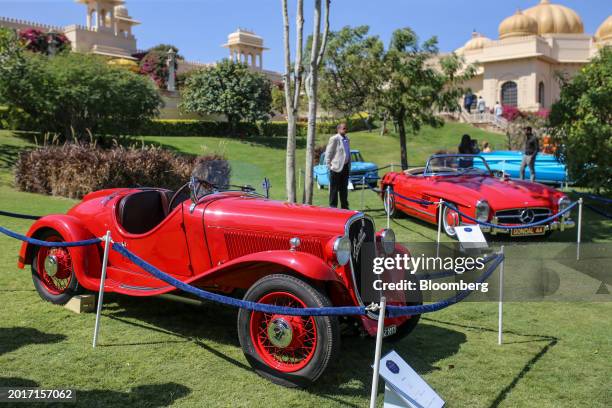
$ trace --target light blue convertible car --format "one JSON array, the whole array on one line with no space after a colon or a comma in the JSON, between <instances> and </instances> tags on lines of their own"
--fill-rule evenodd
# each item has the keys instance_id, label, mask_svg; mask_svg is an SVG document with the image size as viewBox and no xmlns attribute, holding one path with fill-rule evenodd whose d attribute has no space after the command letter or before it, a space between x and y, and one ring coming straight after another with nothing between
<instances>
[{"instance_id":1,"label":"light blue convertible car","mask_svg":"<svg viewBox=\"0 0 612 408\"><path fill-rule=\"evenodd\" d=\"M378 168L376 164L369 162L365 162L359 150L351 150L351 166L349 178L353 185L363 185L365 180L365 184L374 187L377 185L379 179L378 172ZM329 171L325 163L325 152L320 157L320 163L313 168L315 182L316 182L319 189L329 186L330 182L329 177Z\"/></svg>"},{"instance_id":2,"label":"light blue convertible car","mask_svg":"<svg viewBox=\"0 0 612 408\"><path fill-rule=\"evenodd\" d=\"M541 183L556 184L562 184L566 182L571 182L567 178L566 166L562 163L558 161L555 155L539 153L536 158L536 181ZM479 153L485 159L491 170L504 172L511 178L520 178L520 169L523 153L519 151L497 151L490 153ZM525 171L525 178L530 179L530 171L528 166Z\"/></svg>"}]
</instances>

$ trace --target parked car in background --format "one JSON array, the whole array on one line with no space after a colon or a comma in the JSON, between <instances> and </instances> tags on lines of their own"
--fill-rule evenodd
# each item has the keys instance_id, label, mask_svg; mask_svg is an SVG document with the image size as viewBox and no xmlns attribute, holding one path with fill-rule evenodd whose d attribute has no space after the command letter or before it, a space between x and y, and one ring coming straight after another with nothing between
<instances>
[{"instance_id":1,"label":"parked car in background","mask_svg":"<svg viewBox=\"0 0 612 408\"><path fill-rule=\"evenodd\" d=\"M456 237L454 226L476 224L462 216L457 211L445 206L440 220L437 202L441 199L452 204L460 211L477 220L497 225L512 226L525 225L544 220L568 207L571 203L570 199L563 193L543 184L510 179L506 177L496 177L483 157L474 155L454 155L446 154L430 156L425 167L387 173L383 178L381 184L381 195L384 201L385 210L394 216L401 212L434 224L442 221L442 226L447 235ZM563 215L543 225L514 229L495 228L488 226L481 226L482 232L494 234L509 234L514 237L546 235L554 231L575 227L569 211ZM431 204L413 202L392 193L396 193L413 200L435 202Z\"/></svg>"},{"instance_id":2,"label":"parked car in background","mask_svg":"<svg viewBox=\"0 0 612 408\"><path fill-rule=\"evenodd\" d=\"M376 187L379 180L378 167L375 163L367 162L364 159L359 150L351 150L351 165L349 177L350 180L353 185L361 185L365 184L371 187ZM313 168L315 182L316 182L319 189L329 186L330 182L329 174L329 170L325 164L325 153L322 153L320 157L319 164Z\"/></svg>"},{"instance_id":3,"label":"parked car in background","mask_svg":"<svg viewBox=\"0 0 612 408\"><path fill-rule=\"evenodd\" d=\"M566 166L562 163L552 154L539 153L536 157L535 167L536 169L536 181L541 183L552 184L562 184L569 182L567 175ZM497 151L489 153L479 153L486 161L491 170L503 172L511 178L518 179L520 176L520 168L523 156L523 153L519 151ZM525 177L529 180L531 174L528 166L525 171ZM477 161L476 165L481 165Z\"/></svg>"},{"instance_id":4,"label":"parked car in background","mask_svg":"<svg viewBox=\"0 0 612 408\"><path fill-rule=\"evenodd\" d=\"M191 181L175 192L156 188L109 189L91 193L65 214L49 215L37 220L28 231L27 236L46 241L77 241L103 236L109 229L114 242L122 243L130 251L171 276L193 286L249 301L292 307L364 306L362 270L370 277L375 256L409 252L396 242L391 229L376 231L373 219L360 212L301 205L267 199L248 188L217 187L209 183L204 193ZM239 310L237 334L246 358L256 372L274 382L287 386L306 386L317 380L340 351L340 329L341 323L370 336L376 336L378 315L371 312L366 316L342 317L301 317ZM43 300L62 305L82 290L96 291L100 284L103 244L81 247L40 247L24 243L20 252L18 264L20 268L30 264L34 286ZM175 288L147 273L116 251L110 251L104 290L134 297L153 296L178 292ZM419 315L385 318L385 335L401 337L411 332L419 321ZM394 304L416 304L402 298Z\"/></svg>"}]
</instances>

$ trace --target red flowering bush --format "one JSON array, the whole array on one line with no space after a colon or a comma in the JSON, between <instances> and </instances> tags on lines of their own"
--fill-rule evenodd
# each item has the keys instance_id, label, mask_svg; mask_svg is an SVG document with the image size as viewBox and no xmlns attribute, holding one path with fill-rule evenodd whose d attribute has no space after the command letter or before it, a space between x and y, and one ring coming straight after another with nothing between
<instances>
[{"instance_id":1,"label":"red flowering bush","mask_svg":"<svg viewBox=\"0 0 612 408\"><path fill-rule=\"evenodd\" d=\"M24 47L30 51L44 54L48 54L60 52L68 48L70 44L70 42L66 36L62 33L50 32L46 33L41 30L33 28L19 30L19 38Z\"/></svg>"},{"instance_id":2,"label":"red flowering bush","mask_svg":"<svg viewBox=\"0 0 612 408\"><path fill-rule=\"evenodd\" d=\"M517 107L506 105L504 105L503 108L502 116L507 120L511 122L523 116L521 112Z\"/></svg>"},{"instance_id":3,"label":"red flowering bush","mask_svg":"<svg viewBox=\"0 0 612 408\"><path fill-rule=\"evenodd\" d=\"M168 57L157 51L152 51L147 53L140 62L140 73L149 77L161 88L165 87L168 78L169 70L166 61Z\"/></svg>"}]
</instances>

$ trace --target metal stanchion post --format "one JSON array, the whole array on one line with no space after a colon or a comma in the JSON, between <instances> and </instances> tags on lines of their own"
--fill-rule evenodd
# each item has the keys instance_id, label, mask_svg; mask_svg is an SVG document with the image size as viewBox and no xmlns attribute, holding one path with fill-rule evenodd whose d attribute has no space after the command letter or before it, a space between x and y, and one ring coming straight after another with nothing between
<instances>
[{"instance_id":1,"label":"metal stanchion post","mask_svg":"<svg viewBox=\"0 0 612 408\"><path fill-rule=\"evenodd\" d=\"M391 191L390 186L387 186L386 202L387 212L387 229L391 228L390 227L390 197Z\"/></svg>"},{"instance_id":2,"label":"metal stanchion post","mask_svg":"<svg viewBox=\"0 0 612 408\"><path fill-rule=\"evenodd\" d=\"M97 307L95 325L93 340L93 348L97 347L96 346L99 333L101 311L103 302L104 289L106 276L107 272L107 267L109 252L111 244L111 235L110 231L107 231L104 240L105 245L104 249L102 266L100 280L100 286L99 290Z\"/></svg>"},{"instance_id":3,"label":"metal stanchion post","mask_svg":"<svg viewBox=\"0 0 612 408\"><path fill-rule=\"evenodd\" d=\"M364 175L362 178L362 182L361 199L361 209L363 210L365 209L364 204L364 192L366 188L366 184L365 177Z\"/></svg>"},{"instance_id":4,"label":"metal stanchion post","mask_svg":"<svg viewBox=\"0 0 612 408\"><path fill-rule=\"evenodd\" d=\"M499 291L498 317L498 345L502 345L503 339L503 293L504 275L504 271L505 257L501 263L499 267L499 278L500 282ZM501 250L500 255L505 256L504 250L504 246L501 246Z\"/></svg>"},{"instance_id":5,"label":"metal stanchion post","mask_svg":"<svg viewBox=\"0 0 612 408\"><path fill-rule=\"evenodd\" d=\"M370 408L376 408L376 397L378 392L378 388L380 365L381 354L382 348L382 343L384 331L384 319L386 311L386 298L382 295L380 302L380 306L377 330L376 344L375 353L375 357L373 371L372 386L371 393Z\"/></svg>"},{"instance_id":6,"label":"metal stanchion post","mask_svg":"<svg viewBox=\"0 0 612 408\"><path fill-rule=\"evenodd\" d=\"M577 237L577 260L580 260L580 252L581 238L582 220L583 200L583 198L580 198L578 202L579 202L578 220Z\"/></svg>"},{"instance_id":7,"label":"metal stanchion post","mask_svg":"<svg viewBox=\"0 0 612 408\"><path fill-rule=\"evenodd\" d=\"M298 187L297 191L300 191L301 189L301 179L302 171L300 168L298 171Z\"/></svg>"},{"instance_id":8,"label":"metal stanchion post","mask_svg":"<svg viewBox=\"0 0 612 408\"><path fill-rule=\"evenodd\" d=\"M390 164L391 172L394 172L394 164L392 163Z\"/></svg>"},{"instance_id":9,"label":"metal stanchion post","mask_svg":"<svg viewBox=\"0 0 612 408\"><path fill-rule=\"evenodd\" d=\"M439 251L441 236L441 232L443 212L444 202L441 198L438 204L439 208L438 209L438 221L437 242L437 249L436 256L439 257Z\"/></svg>"}]
</instances>

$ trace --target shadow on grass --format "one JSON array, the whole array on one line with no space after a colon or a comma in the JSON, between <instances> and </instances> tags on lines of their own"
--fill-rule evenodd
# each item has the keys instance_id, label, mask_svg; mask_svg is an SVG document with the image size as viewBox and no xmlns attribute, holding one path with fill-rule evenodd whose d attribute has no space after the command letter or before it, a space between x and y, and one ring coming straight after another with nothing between
<instances>
[{"instance_id":1,"label":"shadow on grass","mask_svg":"<svg viewBox=\"0 0 612 408\"><path fill-rule=\"evenodd\" d=\"M489 406L493 408L499 407L502 403L523 377L528 374L542 357L553 347L558 343L559 339L553 336L524 334L509 330L504 330L503 333L526 338L526 340L510 342L504 342L504 344L514 344L532 342L546 342L546 344L526 363L518 374L514 376L511 382L499 392ZM428 318L422 318L422 320L429 321L440 324L463 328L480 332L484 331L497 333L497 329L492 329L480 326L465 325Z\"/></svg>"},{"instance_id":2,"label":"shadow on grass","mask_svg":"<svg viewBox=\"0 0 612 408\"><path fill-rule=\"evenodd\" d=\"M124 392L108 390L75 390L76 402L76 406L97 407L104 407L108 406L121 407L135 406L158 407L164 407L172 405L175 401L184 397L191 393L191 389L181 384L169 382L170 383L141 385L131 388L130 392ZM21 388L37 388L42 386L33 380L16 377L0 377L0 387ZM55 406L59 406L52 403Z\"/></svg>"},{"instance_id":3,"label":"shadow on grass","mask_svg":"<svg viewBox=\"0 0 612 408\"><path fill-rule=\"evenodd\" d=\"M0 328L0 355L14 351L24 346L32 344L48 344L61 342L66 339L66 336L59 334L55 334L45 333L33 328L25 327L7 327L5 328Z\"/></svg>"},{"instance_id":4,"label":"shadow on grass","mask_svg":"<svg viewBox=\"0 0 612 408\"><path fill-rule=\"evenodd\" d=\"M20 152L25 148L16 146L4 144L0 144L0 170L12 170L12 169L16 162Z\"/></svg>"}]
</instances>

